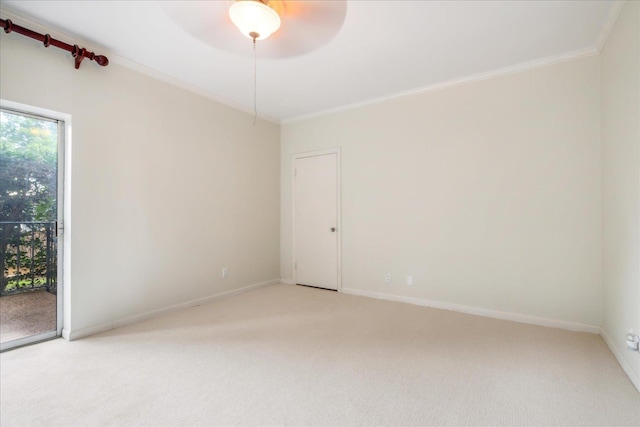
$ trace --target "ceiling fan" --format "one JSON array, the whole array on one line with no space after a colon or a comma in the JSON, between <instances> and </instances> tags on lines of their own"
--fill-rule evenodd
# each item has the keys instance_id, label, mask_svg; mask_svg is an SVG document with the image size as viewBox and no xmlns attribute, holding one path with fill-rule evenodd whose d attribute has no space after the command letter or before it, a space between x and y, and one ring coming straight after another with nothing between
<instances>
[{"instance_id":1,"label":"ceiling fan","mask_svg":"<svg viewBox=\"0 0 640 427\"><path fill-rule=\"evenodd\" d=\"M347 0L225 0L223 1L185 1L159 2L167 15L180 27L192 36L215 48L242 55L253 54L246 37L261 41L258 55L263 58L283 58L299 56L317 49L329 42L338 32L342 26L346 15Z\"/></svg>"}]
</instances>

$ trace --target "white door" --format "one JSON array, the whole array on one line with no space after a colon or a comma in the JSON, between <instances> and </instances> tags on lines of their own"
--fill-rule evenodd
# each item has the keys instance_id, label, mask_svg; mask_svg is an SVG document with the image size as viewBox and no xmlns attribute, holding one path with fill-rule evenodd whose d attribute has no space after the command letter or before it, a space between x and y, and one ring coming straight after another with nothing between
<instances>
[{"instance_id":1,"label":"white door","mask_svg":"<svg viewBox=\"0 0 640 427\"><path fill-rule=\"evenodd\" d=\"M295 188L295 265L295 280L298 284L336 290L338 289L338 233L338 153L332 153L295 158L294 182Z\"/></svg>"}]
</instances>

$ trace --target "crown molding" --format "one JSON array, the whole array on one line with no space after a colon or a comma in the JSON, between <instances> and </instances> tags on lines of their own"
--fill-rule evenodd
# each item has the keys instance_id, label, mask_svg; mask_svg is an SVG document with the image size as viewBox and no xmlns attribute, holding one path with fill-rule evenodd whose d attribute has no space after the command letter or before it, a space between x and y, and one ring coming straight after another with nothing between
<instances>
[{"instance_id":1,"label":"crown molding","mask_svg":"<svg viewBox=\"0 0 640 427\"><path fill-rule=\"evenodd\" d=\"M596 41L596 48L599 54L606 43L607 40L624 5L625 1L623 0L616 0L610 7L610 9L604 24Z\"/></svg>"},{"instance_id":2,"label":"crown molding","mask_svg":"<svg viewBox=\"0 0 640 427\"><path fill-rule=\"evenodd\" d=\"M597 55L598 51L595 47L592 47L561 54L547 57L510 66L487 72L472 75L401 92L360 102L307 114L281 120L282 125L288 124L359 108L387 102L406 96L418 95L447 88L466 84L491 79L497 77L569 61L591 56Z\"/></svg>"},{"instance_id":3,"label":"crown molding","mask_svg":"<svg viewBox=\"0 0 640 427\"><path fill-rule=\"evenodd\" d=\"M254 116L254 111L230 100L224 99L210 92L191 84L185 82L177 78L170 76L148 67L112 53L109 60L113 57L113 63L117 64L138 73L143 74L155 79L203 97L228 107L242 112L248 114L252 117ZM262 113L258 113L257 118L279 125L281 120Z\"/></svg>"},{"instance_id":4,"label":"crown molding","mask_svg":"<svg viewBox=\"0 0 640 427\"><path fill-rule=\"evenodd\" d=\"M607 39L617 19L626 0L615 0L610 9L604 25L597 39L595 46L557 55L551 56L506 67L495 70L454 79L363 101L292 117L281 120L265 114L258 114L258 118L274 124L283 125L386 102L405 96L417 95L433 91L484 80L568 61L599 54ZM232 101L225 99L205 90L116 54L83 39L46 26L7 9L0 7L0 12L12 19L19 20L31 26L37 31L48 32L54 37L63 39L70 38L92 50L97 50L106 54L111 62L131 70L187 91L201 96L228 107L253 116L253 110Z\"/></svg>"},{"instance_id":5,"label":"crown molding","mask_svg":"<svg viewBox=\"0 0 640 427\"><path fill-rule=\"evenodd\" d=\"M0 12L2 16L13 20L19 25L28 26L35 31L43 33L49 33L52 37L64 40L73 40L73 43L84 46L89 50L102 54L108 57L110 64L116 64L130 70L147 76L203 97L228 107L250 115L253 117L254 111L234 102L220 97L193 85L186 83L179 79L160 72L116 54L106 48L87 41L78 36L69 34L54 28L50 27L2 7L0 7ZM276 124L280 124L280 120L274 117L259 113L257 118Z\"/></svg>"}]
</instances>

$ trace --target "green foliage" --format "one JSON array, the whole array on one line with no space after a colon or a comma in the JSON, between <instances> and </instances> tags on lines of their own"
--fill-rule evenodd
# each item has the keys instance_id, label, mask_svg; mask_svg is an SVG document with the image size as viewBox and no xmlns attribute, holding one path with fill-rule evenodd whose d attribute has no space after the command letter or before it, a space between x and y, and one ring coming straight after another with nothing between
<instances>
[{"instance_id":1,"label":"green foliage","mask_svg":"<svg viewBox=\"0 0 640 427\"><path fill-rule=\"evenodd\" d=\"M22 288L26 288L36 286L34 287L42 286L46 284L46 278L42 277L36 277L32 282L31 278L16 280L9 280L5 290L8 291L14 290Z\"/></svg>"},{"instance_id":2,"label":"green foliage","mask_svg":"<svg viewBox=\"0 0 640 427\"><path fill-rule=\"evenodd\" d=\"M0 221L54 221L56 216L57 166L57 122L8 113L3 111L0 115Z\"/></svg>"},{"instance_id":3,"label":"green foliage","mask_svg":"<svg viewBox=\"0 0 640 427\"><path fill-rule=\"evenodd\" d=\"M57 122L1 111L0 116L0 265L4 266L0 290L4 291L12 288L35 285L41 282L41 276L46 274L46 236L41 226L4 224L1 222L48 222L56 220L57 170L57 151L58 127ZM38 276L34 283L26 276Z\"/></svg>"}]
</instances>

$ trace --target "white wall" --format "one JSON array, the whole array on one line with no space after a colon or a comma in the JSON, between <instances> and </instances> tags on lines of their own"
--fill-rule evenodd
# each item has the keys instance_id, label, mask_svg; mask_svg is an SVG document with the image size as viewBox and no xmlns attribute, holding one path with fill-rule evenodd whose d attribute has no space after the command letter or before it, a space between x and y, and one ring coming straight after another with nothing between
<instances>
[{"instance_id":1,"label":"white wall","mask_svg":"<svg viewBox=\"0 0 640 427\"><path fill-rule=\"evenodd\" d=\"M3 99L71 114L73 126L71 201L72 220L66 227L71 234L70 309L66 311L65 329L73 332L252 284L279 278L279 126L262 120L254 128L252 116L123 67L114 63L103 69L87 59L77 71L69 54L15 34L0 36L1 94ZM230 267L231 278L221 279L221 267Z\"/></svg>"},{"instance_id":2,"label":"white wall","mask_svg":"<svg viewBox=\"0 0 640 427\"><path fill-rule=\"evenodd\" d=\"M602 75L603 217L603 329L611 346L637 387L640 388L640 354L626 350L624 338L630 327L634 329L636 334L640 334L640 2L626 2L601 53Z\"/></svg>"},{"instance_id":3,"label":"white wall","mask_svg":"<svg viewBox=\"0 0 640 427\"><path fill-rule=\"evenodd\" d=\"M311 119L286 123L282 125L281 171L281 277L292 279L291 165L293 153L341 146L342 150L342 287L351 289L417 298L590 325L601 325L601 229L599 57L593 56L403 98ZM414 275L414 287L404 285L404 275ZM394 278L392 285L384 284L384 273L391 272Z\"/></svg>"}]
</instances>

